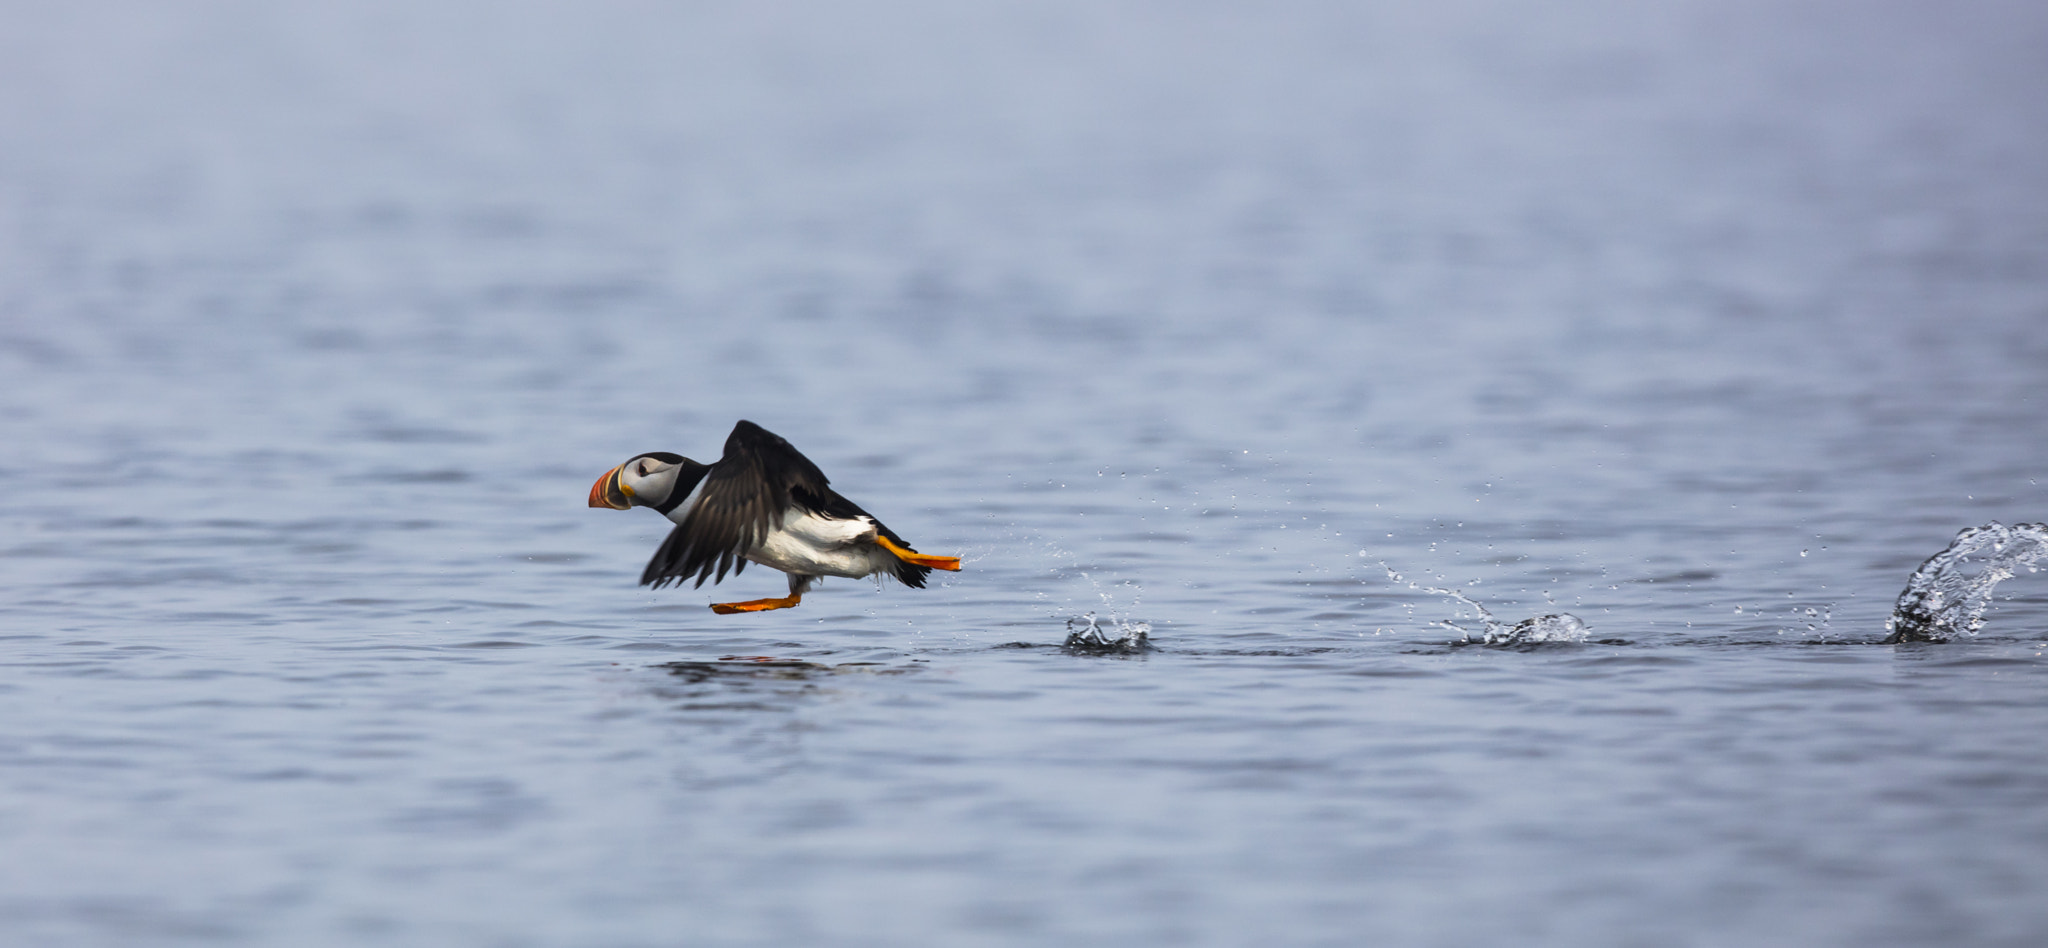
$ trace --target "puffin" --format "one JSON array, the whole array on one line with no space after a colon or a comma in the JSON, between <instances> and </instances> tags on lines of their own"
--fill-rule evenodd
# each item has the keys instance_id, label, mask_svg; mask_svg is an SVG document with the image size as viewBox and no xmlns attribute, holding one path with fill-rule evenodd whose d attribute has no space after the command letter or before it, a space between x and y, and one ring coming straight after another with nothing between
<instances>
[{"instance_id":1,"label":"puffin","mask_svg":"<svg viewBox=\"0 0 2048 948\"><path fill-rule=\"evenodd\" d=\"M923 588L931 570L960 571L959 558L919 554L897 534L831 488L823 471L786 441L749 420L740 420L726 439L721 459L708 465L665 451L636 455L600 476L589 491L589 507L623 510L649 506L677 524L644 569L639 583L657 588L694 577L696 588L740 573L750 561L787 573L789 596L710 605L720 615L796 607L813 583L825 576L860 578L881 574L893 576L910 588Z\"/></svg>"}]
</instances>

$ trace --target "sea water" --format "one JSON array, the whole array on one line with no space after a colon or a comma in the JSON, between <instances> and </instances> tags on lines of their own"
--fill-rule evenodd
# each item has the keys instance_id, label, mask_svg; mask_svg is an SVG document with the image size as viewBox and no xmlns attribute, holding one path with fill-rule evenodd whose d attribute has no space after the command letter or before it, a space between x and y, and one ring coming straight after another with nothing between
<instances>
[{"instance_id":1,"label":"sea water","mask_svg":"<svg viewBox=\"0 0 2048 948\"><path fill-rule=\"evenodd\" d=\"M2039 523L2048 511L2048 127L2039 119L2048 20L2031 4L1028 4L248 3L7 5L0 52L0 941L25 945L2036 945L2048 936L2048 585L2013 552L1948 547L1958 531ZM634 585L669 524L653 514L587 508L591 481L644 450L711 460L739 418L780 433L918 550L965 560L923 590L831 579L790 610L716 617L707 604L782 594L782 578L759 568L703 590Z\"/></svg>"}]
</instances>

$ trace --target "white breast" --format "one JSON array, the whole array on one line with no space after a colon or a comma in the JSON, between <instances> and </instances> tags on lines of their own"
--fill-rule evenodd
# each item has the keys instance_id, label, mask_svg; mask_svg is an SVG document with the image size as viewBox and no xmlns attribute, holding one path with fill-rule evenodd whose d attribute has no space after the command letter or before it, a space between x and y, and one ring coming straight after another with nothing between
<instances>
[{"instance_id":1,"label":"white breast","mask_svg":"<svg viewBox=\"0 0 2048 948\"><path fill-rule=\"evenodd\" d=\"M877 534L873 521L865 517L848 520L826 518L793 507L785 512L782 529L773 532L745 556L751 561L790 573L861 578L890 567L895 559L872 542Z\"/></svg>"},{"instance_id":2,"label":"white breast","mask_svg":"<svg viewBox=\"0 0 2048 948\"><path fill-rule=\"evenodd\" d=\"M669 511L665 516L670 520L678 525L682 524L700 501L706 484L710 481L710 476L701 477L684 500Z\"/></svg>"}]
</instances>

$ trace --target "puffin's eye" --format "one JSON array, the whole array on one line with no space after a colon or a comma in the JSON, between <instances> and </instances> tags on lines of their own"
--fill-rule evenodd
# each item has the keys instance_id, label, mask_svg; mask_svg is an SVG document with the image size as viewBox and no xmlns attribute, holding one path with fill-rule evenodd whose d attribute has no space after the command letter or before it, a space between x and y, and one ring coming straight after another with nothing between
<instances>
[{"instance_id":1,"label":"puffin's eye","mask_svg":"<svg viewBox=\"0 0 2048 948\"><path fill-rule=\"evenodd\" d=\"M636 463L636 472L640 475L645 476L650 473L650 461L643 459Z\"/></svg>"}]
</instances>

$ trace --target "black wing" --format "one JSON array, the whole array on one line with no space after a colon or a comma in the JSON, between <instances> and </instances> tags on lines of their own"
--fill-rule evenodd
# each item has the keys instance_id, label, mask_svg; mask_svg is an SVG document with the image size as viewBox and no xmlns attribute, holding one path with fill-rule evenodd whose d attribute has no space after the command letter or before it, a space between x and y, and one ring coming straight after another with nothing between
<instances>
[{"instance_id":1,"label":"black wing","mask_svg":"<svg viewBox=\"0 0 2048 948\"><path fill-rule=\"evenodd\" d=\"M818 498L835 497L824 474L784 439L744 419L737 424L726 441L723 457L711 466L700 486L700 499L659 548L643 573L640 583L657 587L693 577L698 587L716 571L715 583L744 569L744 554L780 525L784 513L793 503L832 516L836 515L818 505Z\"/></svg>"}]
</instances>

